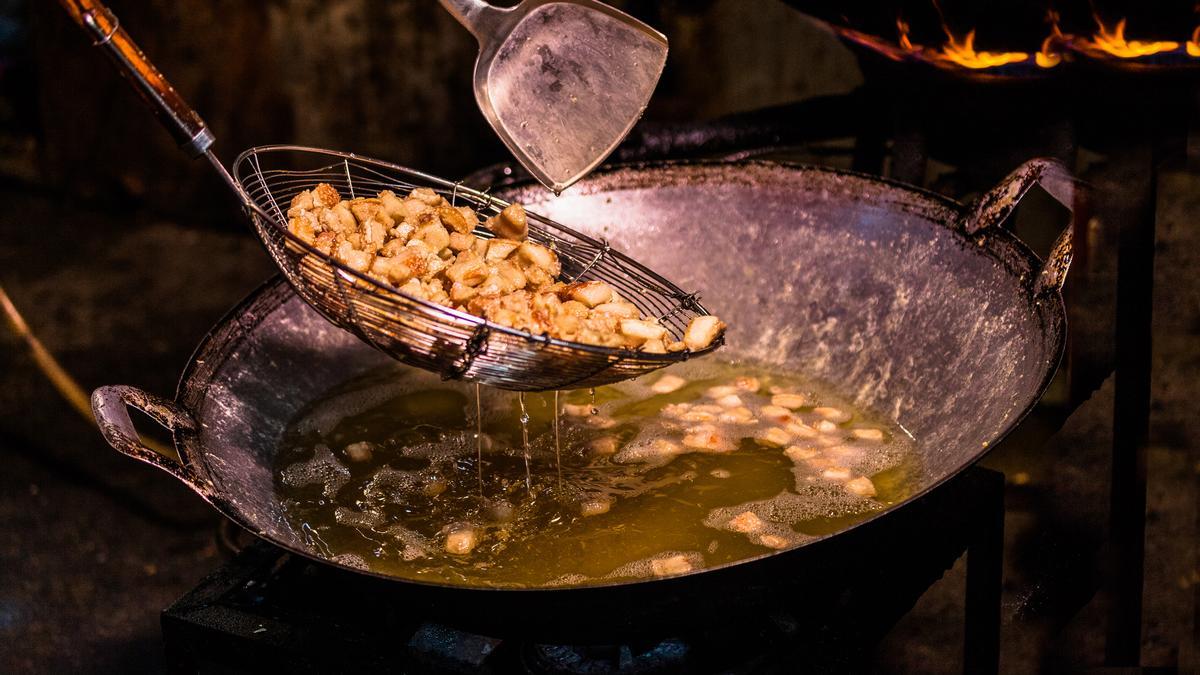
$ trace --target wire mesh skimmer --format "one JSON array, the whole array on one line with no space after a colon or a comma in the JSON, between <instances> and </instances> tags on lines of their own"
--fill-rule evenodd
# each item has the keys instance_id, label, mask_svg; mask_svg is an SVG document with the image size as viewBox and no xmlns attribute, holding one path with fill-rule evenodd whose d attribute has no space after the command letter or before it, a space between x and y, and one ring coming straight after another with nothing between
<instances>
[{"instance_id":1,"label":"wire mesh skimmer","mask_svg":"<svg viewBox=\"0 0 1200 675\"><path fill-rule=\"evenodd\" d=\"M722 337L701 351L657 354L593 346L535 335L492 323L478 317L408 295L385 283L357 272L304 243L288 231L285 211L294 195L323 181L352 196L371 196L386 188L400 193L419 186L433 188L456 205L468 205L488 217L508 205L478 191L393 164L340 152L294 146L263 146L246 151L236 160L232 176L212 152L213 134L130 38L115 15L98 0L59 0L66 10L113 62L184 149L195 157L205 157L244 204L262 241L296 292L325 317L400 361L442 374L446 378L462 378L506 389L526 391L591 387L631 378L719 347ZM646 316L658 317L675 341L680 339L691 318L707 313L694 294L686 293L646 267L609 248L607 244L530 213L529 238L558 252L565 281L605 280ZM476 235L489 237L492 233L477 228Z\"/></svg>"},{"instance_id":2,"label":"wire mesh skimmer","mask_svg":"<svg viewBox=\"0 0 1200 675\"><path fill-rule=\"evenodd\" d=\"M491 195L390 163L341 152L293 146L265 146L247 150L234 163L233 172L260 238L297 293L327 318L399 361L439 373L446 378L463 378L510 390L537 390L593 387L634 377L717 348L719 340L702 351L655 354L576 343L506 327L454 309L405 294L381 280L359 272L306 244L288 230L286 211L294 195L325 182L351 198L375 195L384 189L404 193L418 186L434 189L454 205L470 206L484 217L496 214L509 204ZM529 212L529 239L555 250L562 265L562 281L605 281L647 316L658 317L675 341L681 339L691 318L706 312L693 293L687 293L639 263L597 240ZM475 236L490 238L493 234L480 226Z\"/></svg>"}]
</instances>

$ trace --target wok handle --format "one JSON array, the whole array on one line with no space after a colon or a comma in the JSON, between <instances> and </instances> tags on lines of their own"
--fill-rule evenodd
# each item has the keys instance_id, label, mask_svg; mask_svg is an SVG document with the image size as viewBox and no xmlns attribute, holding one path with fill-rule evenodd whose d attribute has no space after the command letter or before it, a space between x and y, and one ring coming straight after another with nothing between
<instances>
[{"instance_id":1,"label":"wok handle","mask_svg":"<svg viewBox=\"0 0 1200 675\"><path fill-rule=\"evenodd\" d=\"M1031 187L1037 184L1048 194L1074 214L1076 210L1076 199L1080 196L1081 186L1060 161L1050 158L1037 158L1025 162L996 186L979 198L959 222L966 235L974 235L1000 225L1008 218ZM1058 293L1064 284L1073 256L1073 243L1074 223L1072 222L1058 237L1035 282L1035 294Z\"/></svg>"},{"instance_id":2,"label":"wok handle","mask_svg":"<svg viewBox=\"0 0 1200 675\"><path fill-rule=\"evenodd\" d=\"M1049 255L1043 266L1035 283L1034 294L1041 295L1061 292L1073 259L1074 223L1072 222L1059 235L1056 239Z\"/></svg>"},{"instance_id":3,"label":"wok handle","mask_svg":"<svg viewBox=\"0 0 1200 675\"><path fill-rule=\"evenodd\" d=\"M119 19L99 0L59 0L70 16L93 40L93 45L105 51L118 69L181 146L194 157L200 157L206 153L214 141L214 136L201 118L182 98L121 27Z\"/></svg>"},{"instance_id":4,"label":"wok handle","mask_svg":"<svg viewBox=\"0 0 1200 675\"><path fill-rule=\"evenodd\" d=\"M92 393L91 400L93 413L102 435L113 448L125 455L153 465L169 473L203 496L210 494L207 482L199 478L180 460L157 452L146 446L140 439L128 411L129 406L138 409L171 431L179 429L194 429L196 425L189 414L174 403L131 386L112 385L98 388Z\"/></svg>"}]
</instances>

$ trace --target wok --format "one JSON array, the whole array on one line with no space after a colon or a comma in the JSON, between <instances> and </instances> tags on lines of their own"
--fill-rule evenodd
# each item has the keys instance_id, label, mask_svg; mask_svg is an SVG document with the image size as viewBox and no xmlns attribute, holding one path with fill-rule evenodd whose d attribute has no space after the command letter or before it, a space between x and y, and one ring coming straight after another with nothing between
<instances>
[{"instance_id":1,"label":"wok","mask_svg":"<svg viewBox=\"0 0 1200 675\"><path fill-rule=\"evenodd\" d=\"M834 385L856 403L888 415L916 436L922 466L913 497L855 526L803 546L677 577L574 588L487 589L390 580L402 602L462 627L491 635L538 632L560 641L596 641L649 626L673 626L760 609L828 579L816 570L837 568L844 555L884 556L872 534L889 518L979 459L1028 413L1050 381L1063 352L1065 325L1061 288L1071 255L1069 227L1045 264L999 225L1030 186L1037 182L1069 207L1074 186L1061 167L1049 160L1034 160L1021 167L971 209L924 191L880 179L833 170L763 162L654 164L597 172L557 199L530 185L505 196L523 200L548 215L649 258L654 267L706 292L705 301L731 322L730 346L739 353L794 369ZM231 520L269 542L320 561L320 549L290 528L275 495L272 470L277 438L297 411L336 383L393 362L349 333L334 327L275 279L242 303L205 337L183 375L174 402L125 386L101 387L92 396L101 433L116 450L172 473ZM126 406L136 407L171 430L179 460L156 454L139 441Z\"/></svg>"}]
</instances>

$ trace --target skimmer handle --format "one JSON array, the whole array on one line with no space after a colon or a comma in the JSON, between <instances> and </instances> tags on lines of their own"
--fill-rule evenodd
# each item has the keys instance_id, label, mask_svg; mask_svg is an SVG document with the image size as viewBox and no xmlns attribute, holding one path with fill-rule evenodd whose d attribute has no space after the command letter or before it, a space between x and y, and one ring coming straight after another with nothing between
<instances>
[{"instance_id":1,"label":"skimmer handle","mask_svg":"<svg viewBox=\"0 0 1200 675\"><path fill-rule=\"evenodd\" d=\"M194 429L196 425L190 414L174 403L131 386L113 385L98 388L93 392L91 400L94 417L105 440L115 449L125 455L153 465L169 473L202 496L208 498L213 494L207 483L179 459L165 455L148 447L141 441L130 416L128 407L134 407L171 431L182 429Z\"/></svg>"},{"instance_id":2,"label":"skimmer handle","mask_svg":"<svg viewBox=\"0 0 1200 675\"><path fill-rule=\"evenodd\" d=\"M204 155L213 143L214 137L198 114L188 105L121 27L118 18L99 0L59 0L75 22L93 39L93 44L107 53L119 71L123 74L165 127L169 130L181 147L194 157Z\"/></svg>"}]
</instances>

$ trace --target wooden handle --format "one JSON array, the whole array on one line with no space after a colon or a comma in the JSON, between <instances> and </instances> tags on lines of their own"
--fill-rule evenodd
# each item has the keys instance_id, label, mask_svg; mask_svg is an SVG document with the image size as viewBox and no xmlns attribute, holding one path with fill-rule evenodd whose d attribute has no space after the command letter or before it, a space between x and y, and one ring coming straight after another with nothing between
<instances>
[{"instance_id":1,"label":"wooden handle","mask_svg":"<svg viewBox=\"0 0 1200 675\"><path fill-rule=\"evenodd\" d=\"M72 19L93 39L93 44L106 52L117 67L180 145L194 157L204 155L212 144L214 138L199 115L191 109L154 65L149 60L121 26L119 20L103 3L96 0L59 0Z\"/></svg>"}]
</instances>

